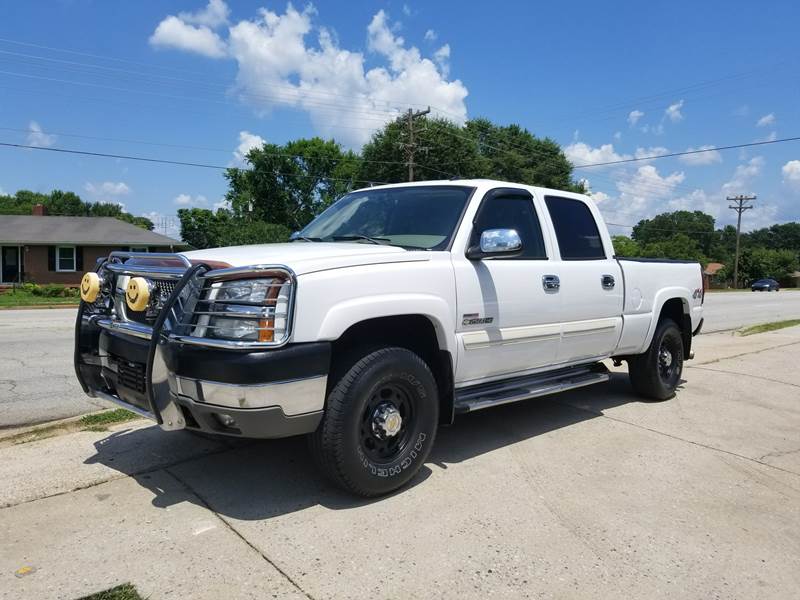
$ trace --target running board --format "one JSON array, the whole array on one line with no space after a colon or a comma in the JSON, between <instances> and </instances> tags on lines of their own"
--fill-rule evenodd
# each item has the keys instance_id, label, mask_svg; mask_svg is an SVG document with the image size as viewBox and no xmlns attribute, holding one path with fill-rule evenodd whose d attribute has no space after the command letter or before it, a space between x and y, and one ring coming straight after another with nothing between
<instances>
[{"instance_id":1,"label":"running board","mask_svg":"<svg viewBox=\"0 0 800 600\"><path fill-rule=\"evenodd\" d=\"M602 362L593 364L566 368L530 376L521 377L462 388L455 391L455 414L461 414L486 408L533 398L608 381L611 375Z\"/></svg>"}]
</instances>

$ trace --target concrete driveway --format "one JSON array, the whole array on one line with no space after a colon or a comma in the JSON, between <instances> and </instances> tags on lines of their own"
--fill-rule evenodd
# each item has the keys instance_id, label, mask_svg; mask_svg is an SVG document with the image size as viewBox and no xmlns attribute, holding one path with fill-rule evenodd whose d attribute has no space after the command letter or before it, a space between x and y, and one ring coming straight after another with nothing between
<instances>
[{"instance_id":1,"label":"concrete driveway","mask_svg":"<svg viewBox=\"0 0 800 600\"><path fill-rule=\"evenodd\" d=\"M0 429L16 427L84 414L110 405L102 401L89 398L84 395L74 376L72 356L75 309L54 309L50 310L22 310L0 311ZM736 329L746 325L800 317L800 292L785 291L778 293L709 293L706 297L705 325L704 332Z\"/></svg>"},{"instance_id":2,"label":"concrete driveway","mask_svg":"<svg viewBox=\"0 0 800 600\"><path fill-rule=\"evenodd\" d=\"M467 415L440 432L430 461L408 489L378 501L360 501L331 489L312 468L302 439L249 443L217 442L180 433L167 434L145 423L121 426L110 432L82 432L0 449L0 598L72 598L129 581L151 598L634 598L792 598L800 587L800 376L800 327L746 338L723 334L701 336L697 341L698 358L685 371L686 381L674 400L647 404L634 397L621 370L605 385ZM24 566L28 575L14 576Z\"/></svg>"}]
</instances>

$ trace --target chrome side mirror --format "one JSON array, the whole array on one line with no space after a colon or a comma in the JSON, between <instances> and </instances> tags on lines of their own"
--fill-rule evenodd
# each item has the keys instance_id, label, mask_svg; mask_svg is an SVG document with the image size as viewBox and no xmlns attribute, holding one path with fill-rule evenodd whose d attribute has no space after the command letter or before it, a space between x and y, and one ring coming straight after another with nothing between
<instances>
[{"instance_id":1,"label":"chrome side mirror","mask_svg":"<svg viewBox=\"0 0 800 600\"><path fill-rule=\"evenodd\" d=\"M519 235L515 229L490 229L482 232L481 234L479 247L472 247L467 250L467 258L471 260L477 260L485 257L498 256L512 256L519 253L522 249L522 242Z\"/></svg>"}]
</instances>

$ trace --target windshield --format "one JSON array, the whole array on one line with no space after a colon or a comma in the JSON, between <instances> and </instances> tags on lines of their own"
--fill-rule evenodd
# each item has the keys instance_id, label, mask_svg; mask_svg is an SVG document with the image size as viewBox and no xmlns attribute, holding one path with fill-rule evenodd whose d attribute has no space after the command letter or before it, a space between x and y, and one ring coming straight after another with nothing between
<instances>
[{"instance_id":1,"label":"windshield","mask_svg":"<svg viewBox=\"0 0 800 600\"><path fill-rule=\"evenodd\" d=\"M332 205L301 231L296 237L312 241L361 241L393 245L415 249L438 250L447 248L464 208L473 188L458 186L416 186L407 187L364 190L346 195Z\"/></svg>"}]
</instances>

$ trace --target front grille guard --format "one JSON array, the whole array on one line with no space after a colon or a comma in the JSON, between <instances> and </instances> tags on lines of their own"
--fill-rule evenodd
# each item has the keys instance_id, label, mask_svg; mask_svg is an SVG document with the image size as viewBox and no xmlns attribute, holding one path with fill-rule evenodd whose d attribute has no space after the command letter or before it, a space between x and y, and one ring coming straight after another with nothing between
<instances>
[{"instance_id":1,"label":"front grille guard","mask_svg":"<svg viewBox=\"0 0 800 600\"><path fill-rule=\"evenodd\" d=\"M97 273L110 272L114 278L112 294L115 314L95 310L97 302L90 304L81 301L76 321L75 369L79 382L86 393L106 399L148 418L156 420L164 429L180 429L184 427L183 416L170 391L170 374L164 358L164 346L171 341L186 344L232 350L247 350L273 348L286 344L291 334L296 284L296 276L292 270L282 265L260 265L215 269L203 264L192 265L186 258L177 254L157 253L112 252L107 260L98 263ZM219 340L191 335L195 327L192 323L194 309L206 281L226 280L252 276L267 275L278 272L286 277L291 289L287 304L285 334L280 340L265 342ZM90 354L98 348L86 348L85 337L97 328L129 335L150 341L145 380L147 397L150 405L150 413L131 405L109 391L90 386L87 382L82 369L96 362ZM174 289L165 303L152 327L133 321L127 320L124 307L125 285L120 285L121 277L126 284L130 276L176 280ZM131 259L143 259L143 262L127 263Z\"/></svg>"}]
</instances>

